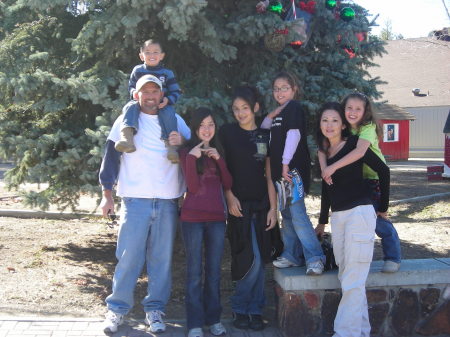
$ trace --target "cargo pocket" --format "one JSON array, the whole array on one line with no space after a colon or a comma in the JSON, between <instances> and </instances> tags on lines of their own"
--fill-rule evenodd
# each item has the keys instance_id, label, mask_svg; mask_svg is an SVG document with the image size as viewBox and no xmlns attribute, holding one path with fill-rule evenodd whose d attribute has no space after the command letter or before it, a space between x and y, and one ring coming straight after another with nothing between
<instances>
[{"instance_id":1,"label":"cargo pocket","mask_svg":"<svg viewBox=\"0 0 450 337\"><path fill-rule=\"evenodd\" d=\"M370 263L373 257L374 239L374 234L358 234L354 233L356 234L352 234L352 255L351 260L358 262L365 263Z\"/></svg>"}]
</instances>

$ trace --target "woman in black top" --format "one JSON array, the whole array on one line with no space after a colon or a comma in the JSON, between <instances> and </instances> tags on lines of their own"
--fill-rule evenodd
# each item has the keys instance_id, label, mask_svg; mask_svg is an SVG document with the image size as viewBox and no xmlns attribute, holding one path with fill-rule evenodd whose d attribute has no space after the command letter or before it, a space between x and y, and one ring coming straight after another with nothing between
<instances>
[{"instance_id":1,"label":"woman in black top","mask_svg":"<svg viewBox=\"0 0 450 337\"><path fill-rule=\"evenodd\" d=\"M383 161L369 149L361 159L337 170L332 176L333 184L329 185L322 181L321 211L316 233L323 234L325 225L328 221L329 210L331 206L331 229L333 237L333 250L339 269L338 277L341 283L342 295L334 323L335 337L351 337L370 336L370 325L369 321L365 285L372 259L375 233L376 216L367 187L364 182L362 166L364 162L378 173L380 179L381 195L379 212L387 212L389 200L389 169ZM330 165L342 158L356 147L358 136L352 136L342 108L339 103L331 102L323 105L319 114L317 129L317 143L320 149L327 154L327 165Z\"/></svg>"},{"instance_id":2,"label":"woman in black top","mask_svg":"<svg viewBox=\"0 0 450 337\"><path fill-rule=\"evenodd\" d=\"M232 108L237 123L229 124L222 127L219 133L224 150L226 162L233 179L232 189L225 192L229 212L227 232L231 247L232 261L231 269L232 273L232 279L236 281L236 288L231 300L231 304L234 315L234 326L241 329L250 328L254 330L260 330L264 328L262 317L262 310L265 302L264 287L264 263L271 261L271 232L276 224L276 194L271 178L269 162L266 156L269 137L268 131L259 129L255 122L255 114L260 107L256 90L250 87L240 87L235 90Z\"/></svg>"}]
</instances>

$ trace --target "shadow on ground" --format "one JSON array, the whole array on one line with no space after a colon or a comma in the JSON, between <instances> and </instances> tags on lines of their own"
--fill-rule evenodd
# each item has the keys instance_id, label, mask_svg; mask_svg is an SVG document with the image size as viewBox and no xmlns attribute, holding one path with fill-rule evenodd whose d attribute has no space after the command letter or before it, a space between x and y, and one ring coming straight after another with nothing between
<instances>
[{"instance_id":1,"label":"shadow on ground","mask_svg":"<svg viewBox=\"0 0 450 337\"><path fill-rule=\"evenodd\" d=\"M111 290L112 277L116 261L114 256L115 246L115 236L106 234L104 238L96 238L90 241L88 247L83 247L72 243L60 248L64 250L67 262L85 263L91 271L79 276L89 281L83 288L83 291L97 294L96 299L103 302ZM174 254L172 295L167 308L167 316L171 319L185 319L184 302L184 286L185 264L184 250L180 236L178 235L175 242ZM229 248L226 244L222 266L222 284L221 288L223 312L223 319L231 319L229 300L233 290L233 283L230 277L230 267ZM414 258L429 258L448 257L450 252L444 253L438 253L425 246L414 244L407 241L401 240L403 259ZM276 310L274 291L273 268L270 264L266 267L266 291L267 303L264 316L274 318ZM129 317L136 319L141 319L145 316L140 302L146 295L147 280L144 273L138 281L135 293L135 306ZM378 260L382 259L382 254L380 240L376 241L374 259ZM106 272L98 274L99 265L106 268Z\"/></svg>"}]
</instances>

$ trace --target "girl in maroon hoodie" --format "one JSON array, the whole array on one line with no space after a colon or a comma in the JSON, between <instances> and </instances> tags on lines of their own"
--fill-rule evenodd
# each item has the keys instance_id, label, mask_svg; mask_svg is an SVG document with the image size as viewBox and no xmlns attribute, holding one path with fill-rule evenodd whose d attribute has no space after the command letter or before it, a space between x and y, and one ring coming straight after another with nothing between
<instances>
[{"instance_id":1,"label":"girl in maroon hoodie","mask_svg":"<svg viewBox=\"0 0 450 337\"><path fill-rule=\"evenodd\" d=\"M192 137L185 148L180 151L180 159L187 186L187 193L181 211L182 231L186 253L187 264L186 295L187 326L189 330L188 337L203 337L202 326L209 325L211 334L217 336L226 334L226 330L220 322L221 309L220 298L220 282L221 260L223 252L224 242L226 213L223 190L231 189L232 180L222 155L222 149L216 136L216 124L210 110L206 108L200 108L194 111L191 120ZM202 255L203 245L205 266L202 267ZM202 286L202 271L205 271L204 281Z\"/></svg>"}]
</instances>

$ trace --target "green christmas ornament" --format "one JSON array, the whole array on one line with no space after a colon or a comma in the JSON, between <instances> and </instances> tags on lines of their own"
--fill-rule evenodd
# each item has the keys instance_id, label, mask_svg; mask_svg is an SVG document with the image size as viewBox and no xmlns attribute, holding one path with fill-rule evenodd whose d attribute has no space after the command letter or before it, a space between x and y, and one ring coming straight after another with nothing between
<instances>
[{"instance_id":1,"label":"green christmas ornament","mask_svg":"<svg viewBox=\"0 0 450 337\"><path fill-rule=\"evenodd\" d=\"M281 2L277 1L271 1L269 4L269 6L267 8L268 11L275 13L281 14L283 9Z\"/></svg>"},{"instance_id":2,"label":"green christmas ornament","mask_svg":"<svg viewBox=\"0 0 450 337\"><path fill-rule=\"evenodd\" d=\"M355 17L355 12L353 8L349 7L344 7L340 12L340 18L344 21L348 22L354 19Z\"/></svg>"},{"instance_id":3,"label":"green christmas ornament","mask_svg":"<svg viewBox=\"0 0 450 337\"><path fill-rule=\"evenodd\" d=\"M330 10L335 9L337 5L337 1L335 0L326 0L325 3L325 7Z\"/></svg>"}]
</instances>

